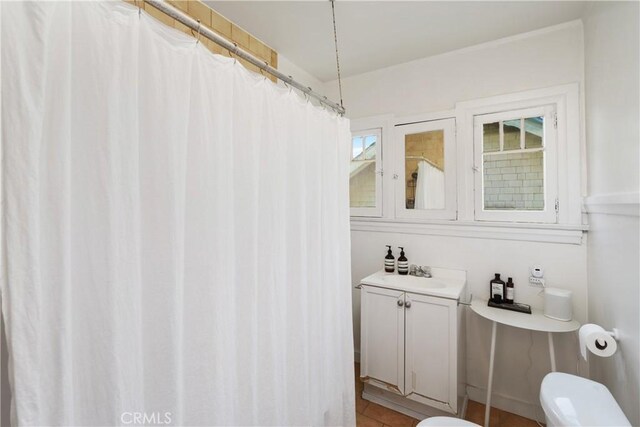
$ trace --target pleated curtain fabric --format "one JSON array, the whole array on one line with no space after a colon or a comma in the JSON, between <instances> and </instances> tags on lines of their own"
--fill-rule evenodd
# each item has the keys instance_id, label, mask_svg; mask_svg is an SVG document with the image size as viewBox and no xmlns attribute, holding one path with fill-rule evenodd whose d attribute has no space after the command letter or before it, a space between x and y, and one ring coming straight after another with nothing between
<instances>
[{"instance_id":1,"label":"pleated curtain fabric","mask_svg":"<svg viewBox=\"0 0 640 427\"><path fill-rule=\"evenodd\" d=\"M182 425L355 425L348 193L349 121L309 104L296 94L244 69L232 59L214 55L192 38L162 24L132 6L119 2L2 2L2 135L3 245L2 308L9 343L12 419L18 425Z\"/></svg>"},{"instance_id":2,"label":"pleated curtain fabric","mask_svg":"<svg viewBox=\"0 0 640 427\"><path fill-rule=\"evenodd\" d=\"M445 209L445 179L444 172L423 160L418 163L418 174L416 186L415 209Z\"/></svg>"}]
</instances>

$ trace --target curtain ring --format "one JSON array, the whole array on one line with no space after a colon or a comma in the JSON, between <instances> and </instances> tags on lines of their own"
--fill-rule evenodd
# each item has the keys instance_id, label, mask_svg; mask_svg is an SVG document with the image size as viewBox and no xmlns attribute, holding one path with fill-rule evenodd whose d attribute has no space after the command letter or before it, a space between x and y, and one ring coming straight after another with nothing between
<instances>
[{"instance_id":1,"label":"curtain ring","mask_svg":"<svg viewBox=\"0 0 640 427\"><path fill-rule=\"evenodd\" d=\"M264 78L262 79L266 81L267 77L265 73L265 69L260 67L259 66L260 73L263 77Z\"/></svg>"},{"instance_id":2,"label":"curtain ring","mask_svg":"<svg viewBox=\"0 0 640 427\"><path fill-rule=\"evenodd\" d=\"M283 79L283 82L288 89L289 89L289 93L291 93L293 88L285 81ZM293 79L291 75L288 75L288 77L290 80L294 80Z\"/></svg>"},{"instance_id":3,"label":"curtain ring","mask_svg":"<svg viewBox=\"0 0 640 427\"><path fill-rule=\"evenodd\" d=\"M200 32L201 26L201 22L198 18L197 22L198 22L196 41L196 45L198 45L200 40Z\"/></svg>"},{"instance_id":4,"label":"curtain ring","mask_svg":"<svg viewBox=\"0 0 640 427\"><path fill-rule=\"evenodd\" d=\"M235 42L233 42L234 47L233 51L233 53L231 49L228 49L228 50L230 57L234 59L234 65L237 64L237 58L234 56L233 56L237 51L238 44Z\"/></svg>"},{"instance_id":5,"label":"curtain ring","mask_svg":"<svg viewBox=\"0 0 640 427\"><path fill-rule=\"evenodd\" d=\"M137 0L135 1L136 5L138 5L138 9L139 9L138 12L139 19L141 19L141 13L142 7L139 5L138 4L138 1L141 1L143 5L144 0Z\"/></svg>"}]
</instances>

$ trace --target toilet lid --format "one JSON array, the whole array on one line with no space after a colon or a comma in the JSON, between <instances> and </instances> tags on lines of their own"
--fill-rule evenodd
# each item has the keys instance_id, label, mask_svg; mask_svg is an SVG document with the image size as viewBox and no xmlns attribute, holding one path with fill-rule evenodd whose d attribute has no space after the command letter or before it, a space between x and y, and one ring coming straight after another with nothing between
<instances>
[{"instance_id":1,"label":"toilet lid","mask_svg":"<svg viewBox=\"0 0 640 427\"><path fill-rule=\"evenodd\" d=\"M449 417L432 417L422 421L417 424L417 427L431 426L432 427L481 427L477 425L477 424L457 418Z\"/></svg>"},{"instance_id":2,"label":"toilet lid","mask_svg":"<svg viewBox=\"0 0 640 427\"><path fill-rule=\"evenodd\" d=\"M542 406L547 417L557 425L567 426L627 426L631 425L607 388L603 385L594 381L573 375L555 372L546 375L541 385L540 398Z\"/></svg>"}]
</instances>

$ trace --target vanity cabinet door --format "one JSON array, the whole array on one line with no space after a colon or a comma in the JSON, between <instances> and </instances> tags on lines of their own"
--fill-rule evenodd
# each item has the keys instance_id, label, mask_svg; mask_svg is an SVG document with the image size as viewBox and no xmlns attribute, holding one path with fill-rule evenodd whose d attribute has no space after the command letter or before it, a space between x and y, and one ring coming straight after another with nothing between
<instances>
[{"instance_id":1,"label":"vanity cabinet door","mask_svg":"<svg viewBox=\"0 0 640 427\"><path fill-rule=\"evenodd\" d=\"M457 409L456 375L457 363L457 341L456 337L457 319L456 315L457 301L407 293L405 307L406 336L405 351L405 394L408 398L455 413Z\"/></svg>"},{"instance_id":2,"label":"vanity cabinet door","mask_svg":"<svg viewBox=\"0 0 640 427\"><path fill-rule=\"evenodd\" d=\"M404 395L404 343L405 335L404 330L405 294L401 291L386 289L363 285L361 291L361 377L364 381L398 394Z\"/></svg>"}]
</instances>

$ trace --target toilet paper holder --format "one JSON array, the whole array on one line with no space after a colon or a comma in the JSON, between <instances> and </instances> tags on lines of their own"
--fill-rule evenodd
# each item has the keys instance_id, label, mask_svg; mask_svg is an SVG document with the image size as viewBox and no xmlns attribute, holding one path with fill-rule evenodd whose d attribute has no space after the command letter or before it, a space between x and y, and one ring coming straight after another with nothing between
<instances>
[{"instance_id":1,"label":"toilet paper holder","mask_svg":"<svg viewBox=\"0 0 640 427\"><path fill-rule=\"evenodd\" d=\"M611 336L614 340L619 341L619 332L617 328L613 328L611 331L606 331L605 329L605 332ZM597 340L596 341L596 346L601 350L606 348L607 347L607 343L605 342L604 346L601 346Z\"/></svg>"},{"instance_id":2,"label":"toilet paper holder","mask_svg":"<svg viewBox=\"0 0 640 427\"><path fill-rule=\"evenodd\" d=\"M590 352L595 355L601 357L610 357L616 353L617 351L619 336L619 331L615 328L609 331L605 330L602 326L595 324L585 324L581 326L578 334L579 338L580 353L583 359L587 360L587 352Z\"/></svg>"}]
</instances>

